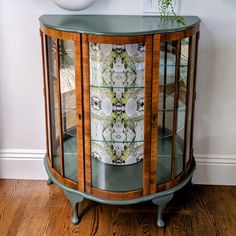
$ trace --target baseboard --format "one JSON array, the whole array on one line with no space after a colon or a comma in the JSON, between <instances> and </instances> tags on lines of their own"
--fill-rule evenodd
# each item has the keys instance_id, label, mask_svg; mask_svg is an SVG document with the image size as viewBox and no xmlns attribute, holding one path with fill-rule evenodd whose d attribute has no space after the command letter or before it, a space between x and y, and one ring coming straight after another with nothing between
<instances>
[{"instance_id":1,"label":"baseboard","mask_svg":"<svg viewBox=\"0 0 236 236\"><path fill-rule=\"evenodd\" d=\"M200 154L196 154L195 157L197 165L196 170L193 177L193 183L199 184L210 185L236 185L236 155L217 155L213 154L209 155Z\"/></svg>"},{"instance_id":2,"label":"baseboard","mask_svg":"<svg viewBox=\"0 0 236 236\"><path fill-rule=\"evenodd\" d=\"M45 151L44 150L18 149L0 149L0 178L3 179L35 179L39 180L43 179L47 179L47 175L43 164L43 159L45 155Z\"/></svg>"},{"instance_id":3,"label":"baseboard","mask_svg":"<svg viewBox=\"0 0 236 236\"><path fill-rule=\"evenodd\" d=\"M0 178L3 179L47 179L47 175L43 163L43 159L45 155L45 150L34 150L12 149L0 149ZM236 185L236 155L210 155L196 154L195 157L197 165L196 170L194 174L193 181L195 184L216 185Z\"/></svg>"}]
</instances>

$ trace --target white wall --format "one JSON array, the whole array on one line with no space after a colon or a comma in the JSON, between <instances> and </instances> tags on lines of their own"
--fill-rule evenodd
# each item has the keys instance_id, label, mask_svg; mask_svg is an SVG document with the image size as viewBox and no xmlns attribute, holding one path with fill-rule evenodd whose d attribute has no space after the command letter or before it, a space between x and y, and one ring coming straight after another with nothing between
<instances>
[{"instance_id":1,"label":"white wall","mask_svg":"<svg viewBox=\"0 0 236 236\"><path fill-rule=\"evenodd\" d=\"M41 150L45 149L44 114L42 86L42 79L39 28L38 17L42 14L72 14L70 12L60 9L49 0L0 0L0 150L17 150L26 149ZM218 164L224 159L228 161L231 160L231 164L236 166L236 78L235 74L236 68L236 0L180 0L180 13L184 15L198 15L202 20L198 70L194 149L197 159L213 164ZM142 0L99 0L87 10L73 13L82 14L142 14Z\"/></svg>"}]
</instances>

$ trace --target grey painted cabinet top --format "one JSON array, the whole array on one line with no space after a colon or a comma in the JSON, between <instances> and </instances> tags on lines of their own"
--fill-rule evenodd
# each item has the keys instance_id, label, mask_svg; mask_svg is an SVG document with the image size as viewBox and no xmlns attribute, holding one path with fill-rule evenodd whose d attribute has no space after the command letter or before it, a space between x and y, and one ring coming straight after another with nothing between
<instances>
[{"instance_id":1,"label":"grey painted cabinet top","mask_svg":"<svg viewBox=\"0 0 236 236\"><path fill-rule=\"evenodd\" d=\"M160 33L167 33L181 31L186 30L200 23L200 19L195 16L185 16L185 25L177 23L176 21L170 19L165 21L158 16L137 16L105 15L43 15L39 18L41 25L46 27L57 30L69 32L75 32L88 34L103 35L118 35L116 36L140 35Z\"/></svg>"}]
</instances>

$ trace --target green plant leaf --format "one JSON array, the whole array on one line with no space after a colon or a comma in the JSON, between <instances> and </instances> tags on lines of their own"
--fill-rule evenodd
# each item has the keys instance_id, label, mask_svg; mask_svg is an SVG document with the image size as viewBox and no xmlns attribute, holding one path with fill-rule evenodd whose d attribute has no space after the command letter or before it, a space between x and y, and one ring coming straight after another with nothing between
<instances>
[{"instance_id":1,"label":"green plant leaf","mask_svg":"<svg viewBox=\"0 0 236 236\"><path fill-rule=\"evenodd\" d=\"M185 21L183 17L181 16L176 15L176 13L174 11L173 2L175 0L156 0L158 1L160 14L162 19L168 19L175 20L177 23L185 25Z\"/></svg>"}]
</instances>

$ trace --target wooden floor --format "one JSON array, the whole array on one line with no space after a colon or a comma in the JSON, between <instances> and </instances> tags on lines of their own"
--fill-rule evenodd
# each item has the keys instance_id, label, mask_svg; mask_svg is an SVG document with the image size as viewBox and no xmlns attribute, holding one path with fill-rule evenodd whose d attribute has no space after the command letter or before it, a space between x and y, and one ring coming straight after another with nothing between
<instances>
[{"instance_id":1,"label":"wooden floor","mask_svg":"<svg viewBox=\"0 0 236 236\"><path fill-rule=\"evenodd\" d=\"M149 236L164 235L182 236L187 235L194 235L212 236L210 235L236 236L236 187L199 186L195 186L191 189L187 188L176 194L174 200L168 205L164 216L167 226L163 229L156 228L156 219L157 209L150 202L131 206L114 206L104 205L85 200L81 205L79 212L82 219L79 225L75 226L71 224L71 219L72 211L68 200L64 197L63 192L54 185L47 186L45 181L32 181L0 180L0 236L5 236L26 235L33 236L37 235L64 236L70 235L93 236L108 236L113 235L128 236L151 235Z\"/></svg>"}]
</instances>

